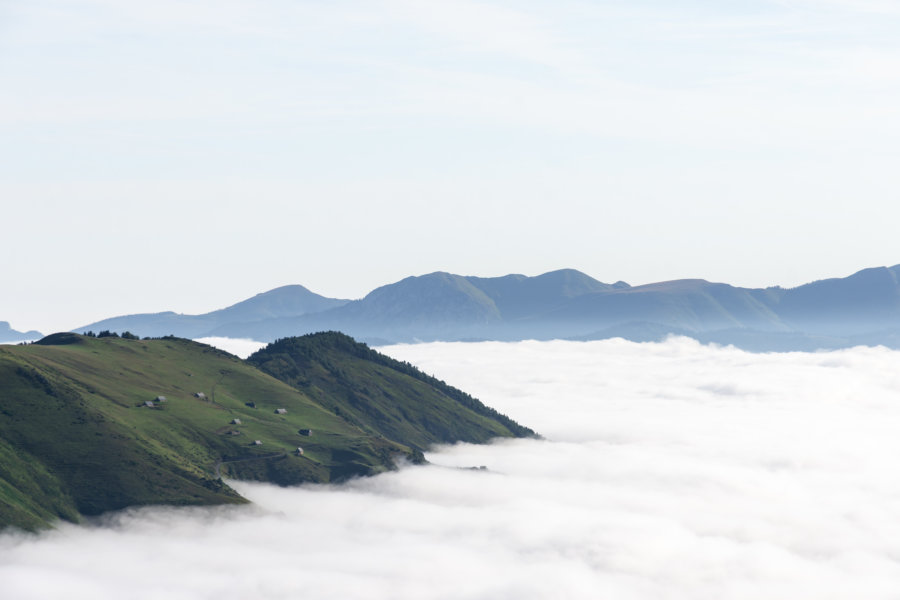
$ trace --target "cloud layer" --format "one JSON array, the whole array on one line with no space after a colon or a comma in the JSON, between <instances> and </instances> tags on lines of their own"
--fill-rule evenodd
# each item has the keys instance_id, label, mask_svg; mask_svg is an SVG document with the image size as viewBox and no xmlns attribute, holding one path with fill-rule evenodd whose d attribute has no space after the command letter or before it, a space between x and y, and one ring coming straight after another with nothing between
<instances>
[{"instance_id":1,"label":"cloud layer","mask_svg":"<svg viewBox=\"0 0 900 600\"><path fill-rule=\"evenodd\" d=\"M217 337L196 338L195 341L213 346L224 350L241 358L246 358L258 350L266 346L268 344L250 339Z\"/></svg>"},{"instance_id":2,"label":"cloud layer","mask_svg":"<svg viewBox=\"0 0 900 600\"><path fill-rule=\"evenodd\" d=\"M900 591L900 490L893 463L900 450L900 353L876 347L812 354L753 354L676 339L660 344L638 344L617 340L586 343L539 342L392 346L384 350L462 388L544 434L547 439L437 448L428 457L434 463L344 485L282 489L265 485L235 484L255 506L223 509L147 509L120 513L90 527L65 526L38 537L0 536L0 573L4 598L333 598L669 598L712 599L896 597ZM457 468L486 465L487 471Z\"/></svg>"}]
</instances>

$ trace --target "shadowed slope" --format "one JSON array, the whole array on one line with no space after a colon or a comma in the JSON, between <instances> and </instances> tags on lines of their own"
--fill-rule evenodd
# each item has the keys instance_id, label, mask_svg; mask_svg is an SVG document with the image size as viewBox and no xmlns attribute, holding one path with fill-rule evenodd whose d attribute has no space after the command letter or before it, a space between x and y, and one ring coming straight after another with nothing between
<instances>
[{"instance_id":1,"label":"shadowed slope","mask_svg":"<svg viewBox=\"0 0 900 600\"><path fill-rule=\"evenodd\" d=\"M533 431L514 422L461 391L422 373L407 363L402 363L377 352L343 334L330 332L280 340L252 355L247 361L269 374L290 384L372 434L398 440L422 451L432 444L462 441L480 443L495 437L519 437L535 435Z\"/></svg>"}]
</instances>

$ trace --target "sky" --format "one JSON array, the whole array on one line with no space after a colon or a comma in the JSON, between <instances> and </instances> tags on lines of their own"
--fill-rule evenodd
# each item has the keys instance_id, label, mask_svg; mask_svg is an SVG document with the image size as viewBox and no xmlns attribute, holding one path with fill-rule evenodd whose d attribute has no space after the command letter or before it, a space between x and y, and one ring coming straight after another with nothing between
<instances>
[{"instance_id":1,"label":"sky","mask_svg":"<svg viewBox=\"0 0 900 600\"><path fill-rule=\"evenodd\" d=\"M358 298L379 285L434 271L487 276L576 268L604 282L644 283L692 276L745 286L792 285L900 262L900 238L896 234L900 113L900 5L891 0L580 1L200 0L138 3L109 0L0 0L0 202L4 248L0 317L18 329L65 330L115 315L168 310L193 314L220 308L277 286L298 283L330 297Z\"/></svg>"},{"instance_id":2,"label":"sky","mask_svg":"<svg viewBox=\"0 0 900 600\"><path fill-rule=\"evenodd\" d=\"M381 348L459 387L544 435L544 439L439 447L428 453L430 464L335 486L312 485L293 488L234 483L255 504L221 509L155 508L115 513L84 527L66 525L38 536L0 534L0 576L5 600L70 599L290 599L308 597L327 599L596 599L753 600L761 598L888 599L900 595L900 480L894 476L900 447L900 352L879 348L858 348L833 352L756 354L674 338L664 343L639 344L616 339L595 342L439 343Z\"/></svg>"}]
</instances>

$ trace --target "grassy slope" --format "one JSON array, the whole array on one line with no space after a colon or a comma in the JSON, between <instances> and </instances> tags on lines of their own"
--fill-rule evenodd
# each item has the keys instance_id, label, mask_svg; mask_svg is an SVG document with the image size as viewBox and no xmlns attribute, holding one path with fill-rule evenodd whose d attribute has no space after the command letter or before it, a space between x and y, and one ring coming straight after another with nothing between
<instances>
[{"instance_id":1,"label":"grassy slope","mask_svg":"<svg viewBox=\"0 0 900 600\"><path fill-rule=\"evenodd\" d=\"M464 393L422 373L410 365L385 356L343 334L330 332L280 340L252 355L247 361L268 373L290 384L372 434L400 440L420 451L435 443L449 443L458 441L483 442L495 437L519 437L535 435L533 431L518 424Z\"/></svg>"},{"instance_id":2,"label":"grassy slope","mask_svg":"<svg viewBox=\"0 0 900 600\"><path fill-rule=\"evenodd\" d=\"M412 453L407 447L363 431L317 404L310 396L260 372L235 357L201 344L179 339L143 340L81 338L71 345L0 347L0 523L31 529L57 517L69 520L137 504L206 504L244 501L214 476L219 460L281 454L279 458L222 463L223 473L246 478L257 478L287 484L303 481L325 481L389 469L392 455ZM163 394L169 400L159 408L141 407L142 402ZM313 439L297 435L301 427L315 430ZM302 458L288 453L300 444L305 448ZM275 415L274 408L288 408L287 415ZM205 392L207 400L193 398L193 392ZM241 419L242 425L228 425L233 418ZM258 447L249 445L256 438L264 442ZM255 401L255 409L244 404Z\"/></svg>"}]
</instances>

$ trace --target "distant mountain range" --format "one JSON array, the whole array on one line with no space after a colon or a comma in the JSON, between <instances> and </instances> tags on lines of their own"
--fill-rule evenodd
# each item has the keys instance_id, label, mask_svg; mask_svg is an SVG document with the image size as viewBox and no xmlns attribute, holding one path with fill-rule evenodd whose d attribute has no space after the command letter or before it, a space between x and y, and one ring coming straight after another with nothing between
<instances>
[{"instance_id":1,"label":"distant mountain range","mask_svg":"<svg viewBox=\"0 0 900 600\"><path fill-rule=\"evenodd\" d=\"M117 332L129 331L137 335L155 337L170 335L192 339L212 335L210 332L235 324L260 323L280 318L295 317L309 313L316 313L347 304L349 300L328 298L312 292L301 285L288 285L265 292L231 306L201 315L186 315L173 312L138 314L110 318L79 328L75 331L101 331L105 330Z\"/></svg>"},{"instance_id":2,"label":"distant mountain range","mask_svg":"<svg viewBox=\"0 0 900 600\"><path fill-rule=\"evenodd\" d=\"M36 340L42 338L43 334L37 331L31 330L33 331L22 332L12 329L8 321L0 321L0 343L27 341Z\"/></svg>"},{"instance_id":3,"label":"distant mountain range","mask_svg":"<svg viewBox=\"0 0 900 600\"><path fill-rule=\"evenodd\" d=\"M706 342L732 344L751 350L808 350L879 344L900 348L900 266L865 269L848 277L823 280L792 288L744 288L692 278L635 286L622 282L606 284L570 268L532 277L514 275L492 278L463 276L440 272L405 279L376 289L358 301L325 298L300 286L287 286L264 293L230 307L202 315L179 315L171 312L117 317L80 327L76 331L128 331L143 336L173 335L193 338L211 336L246 338L265 341L317 331L338 330L373 344L445 340L598 339L621 337L637 341L659 340L670 334L685 335Z\"/></svg>"}]
</instances>

